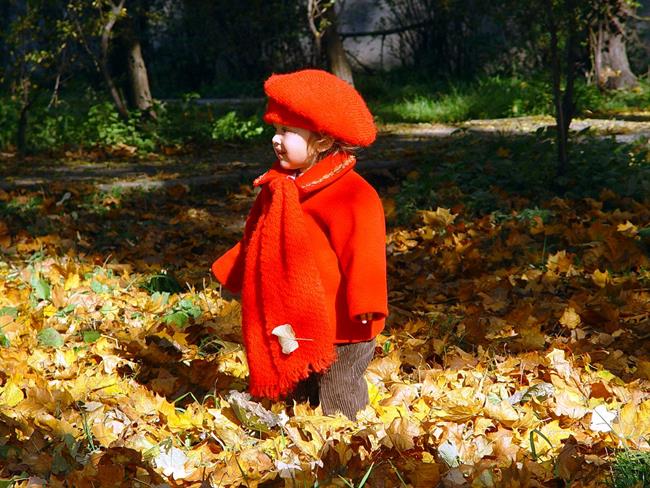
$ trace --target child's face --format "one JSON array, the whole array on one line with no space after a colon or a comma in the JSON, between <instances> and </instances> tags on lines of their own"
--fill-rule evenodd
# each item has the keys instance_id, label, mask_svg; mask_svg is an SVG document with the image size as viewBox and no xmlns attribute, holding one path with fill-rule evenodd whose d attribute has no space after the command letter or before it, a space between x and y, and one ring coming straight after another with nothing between
<instances>
[{"instance_id":1,"label":"child's face","mask_svg":"<svg viewBox=\"0 0 650 488\"><path fill-rule=\"evenodd\" d=\"M276 133L272 140L273 147L282 168L290 170L302 169L310 166L312 158L310 152L310 141L312 137L312 132L308 130L300 128L274 124Z\"/></svg>"}]
</instances>

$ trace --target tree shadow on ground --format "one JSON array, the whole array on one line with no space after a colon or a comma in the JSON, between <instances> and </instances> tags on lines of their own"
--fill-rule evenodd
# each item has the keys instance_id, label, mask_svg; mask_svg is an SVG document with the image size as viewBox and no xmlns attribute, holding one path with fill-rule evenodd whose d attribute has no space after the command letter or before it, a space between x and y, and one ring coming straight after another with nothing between
<instances>
[{"instance_id":1,"label":"tree shadow on ground","mask_svg":"<svg viewBox=\"0 0 650 488\"><path fill-rule=\"evenodd\" d=\"M647 148L617 145L608 140L588 139L573 148L580 158L562 185L553 185L553 154L548 135L531 137L459 134L450 138L395 140L368 155L376 160L400 160L403 164L362 171L383 197L389 217L388 265L391 315L386 334L413 322L424 322L423 343L414 354L422 356L428 366L445 366L446 352L456 347L471 353L485 350L502 355L539 356L555 346L577 354L587 353L591 362L580 366L603 368L628 381L646 377L641 362L650 358L650 311L649 242L632 229L650 223L650 206L641 191L648 180ZM101 192L90 186L57 183L35 191L23 190L0 194L1 216L0 245L8 250L4 257L22 268L46 256L70 256L97 267L127 273L138 288L164 269L185 288L210 286L209 267L211 261L240 238L245 217L255 196L248 181L231 181L195 188L175 184L159 191ZM238 319L234 315L220 322L213 317L193 319L181 330L183 339L206 354L186 362L175 341L176 326L162 321L138 337L122 337L115 353L137 366L117 369L180 408L195 399L207 403L212 392L244 388L244 381L219 371L220 346L208 347L210 336L237 343L241 338L225 334ZM2 453L3 461L12 463L11 473L50 474L57 453L51 453L51 433L38 425L32 433L4 444L20 450ZM107 477L122 473L123 480L149 468L139 454L129 449L110 448L95 465ZM56 443L62 468L75 460L63 442ZM526 469L513 465L507 476L526 485ZM20 429L0 414L0 429ZM75 470L67 476L82 478L91 473ZM151 472L150 485L162 482ZM434 211L439 207L449 208L452 214Z\"/></svg>"},{"instance_id":2,"label":"tree shadow on ground","mask_svg":"<svg viewBox=\"0 0 650 488\"><path fill-rule=\"evenodd\" d=\"M650 121L650 114L646 113L637 113L631 112L622 114L614 112L610 112L606 113L596 113L591 116L597 118L602 118L610 120L624 121L637 122L646 122Z\"/></svg>"},{"instance_id":3,"label":"tree shadow on ground","mask_svg":"<svg viewBox=\"0 0 650 488\"><path fill-rule=\"evenodd\" d=\"M438 161L425 161L419 169L406 175L402 190L395 198L395 218L404 224L402 233L395 233L389 243L389 282L394 310L428 323L429 335L469 350L486 349L498 352L520 353L558 347L589 354L594 362L625 379L648 378L644 365L650 354L646 344L650 327L649 263L650 241L646 232L638 231L650 221L650 170L646 145L620 145L609 139L585 138L572 145L573 165L562 179L555 178L554 156L548 135L542 132L533 137L484 137L450 141ZM438 351L429 350L428 361L445 364ZM456 217L433 211L438 207L449 208ZM574 312L572 323L565 313Z\"/></svg>"},{"instance_id":4,"label":"tree shadow on ground","mask_svg":"<svg viewBox=\"0 0 650 488\"><path fill-rule=\"evenodd\" d=\"M650 171L647 146L620 145L609 139L583 138L572 145L573 166L561 181L556 181L552 135L542 131L532 136L461 133L442 138L388 138L381 148L365 153L369 159L402 162L377 168L362 164L360 171L377 188L386 205L390 233L407 235L410 245L395 237L388 254L393 328L417 316L431 321L436 334L455 334L460 345L469 348L488 344L515 352L544 349L556 339L574 350L605 355L603 363L615 356L610 368L623 374L630 365L614 351L647 357L650 351L639 347L639 339L647 336L648 305L642 305L649 284L639 276L648 258L648 241L617 232L617 226L628 220L638 226L647 225L649 206L641 200L650 193ZM247 180L230 180L203 186L171 185L159 191L100 192L90 185L69 185L60 181L38 191L22 190L5 193L0 201L12 247L36 254L41 246L58 255L72 254L99 266L114 263L144 280L163 271L175 276L183 288L210 285L209 264L242 236L244 219L256 195ZM183 366L162 344L151 342L127 347L128 357L143 359L142 382L160 379L160 392L171 398L187 393L170 379L165 387L164 376L192 379L202 386L192 393L204 396L218 378L213 378L204 385L194 369ZM557 324L567 306L578 311L588 332L583 338ZM453 222L423 222L417 211L447 207L458 216ZM553 271L557 282L547 283L551 256L566 256L566 262ZM618 285L615 279L635 273L636 281ZM594 283L595 271L609 274L609 281ZM622 324L630 324L630 333L621 337ZM569 268L580 271L580 277L570 276ZM206 337L195 333L197 343Z\"/></svg>"}]
</instances>

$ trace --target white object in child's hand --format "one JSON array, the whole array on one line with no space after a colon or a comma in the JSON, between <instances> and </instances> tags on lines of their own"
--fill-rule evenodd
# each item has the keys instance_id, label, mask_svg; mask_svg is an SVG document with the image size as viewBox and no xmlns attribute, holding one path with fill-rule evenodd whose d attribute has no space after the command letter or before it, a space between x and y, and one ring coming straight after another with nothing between
<instances>
[{"instance_id":1,"label":"white object in child's hand","mask_svg":"<svg viewBox=\"0 0 650 488\"><path fill-rule=\"evenodd\" d=\"M296 338L295 333L293 329L290 324L284 324L278 326L273 329L271 333L276 336L277 336L282 349L283 353L288 355L295 351L299 346L298 341L302 340L305 341L310 341L314 339L300 338Z\"/></svg>"},{"instance_id":2,"label":"white object in child's hand","mask_svg":"<svg viewBox=\"0 0 650 488\"><path fill-rule=\"evenodd\" d=\"M368 322L368 320L364 319L361 320L362 324L367 324Z\"/></svg>"}]
</instances>

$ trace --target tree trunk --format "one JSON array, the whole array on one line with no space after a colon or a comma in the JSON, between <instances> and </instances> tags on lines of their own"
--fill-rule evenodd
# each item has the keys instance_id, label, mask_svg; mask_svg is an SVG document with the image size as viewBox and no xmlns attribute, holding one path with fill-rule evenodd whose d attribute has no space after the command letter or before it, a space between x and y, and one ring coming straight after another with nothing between
<instances>
[{"instance_id":1,"label":"tree trunk","mask_svg":"<svg viewBox=\"0 0 650 488\"><path fill-rule=\"evenodd\" d=\"M579 41L578 36L577 13L575 7L574 0L567 0L569 12L568 27L568 38L566 43L565 74L565 86L561 104L563 124L561 136L564 148L564 154L560 162L557 173L558 177L565 177L567 172L569 163L569 132L572 121L576 111L576 106L574 98L574 89L577 70L576 62L578 45Z\"/></svg>"},{"instance_id":2,"label":"tree trunk","mask_svg":"<svg viewBox=\"0 0 650 488\"><path fill-rule=\"evenodd\" d=\"M565 107L562 90L562 72L559 49L558 26L553 7L552 0L545 1L548 25L551 41L550 47L553 97L555 108L556 130L556 142L558 154L558 163L556 176L560 177L565 175L568 165L568 131L569 125L566 120Z\"/></svg>"},{"instance_id":3,"label":"tree trunk","mask_svg":"<svg viewBox=\"0 0 650 488\"><path fill-rule=\"evenodd\" d=\"M17 132L16 142L17 148L17 153L21 156L25 155L27 150L27 137L28 113L31 103L26 103L21 106L20 114L18 123Z\"/></svg>"},{"instance_id":4,"label":"tree trunk","mask_svg":"<svg viewBox=\"0 0 650 488\"><path fill-rule=\"evenodd\" d=\"M326 55L331 72L354 87L354 81L351 67L344 49L342 41L338 33L338 26L336 13L333 5L327 9L325 15L329 24L324 34L323 39Z\"/></svg>"},{"instance_id":5,"label":"tree trunk","mask_svg":"<svg viewBox=\"0 0 650 488\"><path fill-rule=\"evenodd\" d=\"M595 79L599 87L607 90L632 88L638 85L637 77L631 71L627 55L623 27L618 19L609 22L601 21L592 32L590 37L594 68Z\"/></svg>"},{"instance_id":6,"label":"tree trunk","mask_svg":"<svg viewBox=\"0 0 650 488\"><path fill-rule=\"evenodd\" d=\"M133 1L131 10L125 25L125 43L128 59L128 68L132 100L135 107L153 119L157 118L154 110L147 69L142 53L141 39L146 28L146 6L147 2L137 1Z\"/></svg>"},{"instance_id":7,"label":"tree trunk","mask_svg":"<svg viewBox=\"0 0 650 488\"><path fill-rule=\"evenodd\" d=\"M156 115L153 109L153 104L146 66L142 54L141 47L139 39L135 38L129 44L128 65L134 104L138 109L155 119Z\"/></svg>"},{"instance_id":8,"label":"tree trunk","mask_svg":"<svg viewBox=\"0 0 650 488\"><path fill-rule=\"evenodd\" d=\"M126 120L129 115L128 110L125 102L113 80L110 71L108 63L109 48L111 33L119 14L123 7L125 0L121 0L117 5L111 3L111 11L107 21L102 30L100 42L101 48L101 55L99 63L101 71L111 95L120 115Z\"/></svg>"}]
</instances>

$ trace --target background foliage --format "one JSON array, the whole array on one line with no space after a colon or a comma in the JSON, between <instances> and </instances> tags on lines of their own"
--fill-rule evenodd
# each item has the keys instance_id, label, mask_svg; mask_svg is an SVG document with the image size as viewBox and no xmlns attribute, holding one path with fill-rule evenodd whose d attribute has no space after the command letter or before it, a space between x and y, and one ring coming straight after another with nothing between
<instances>
[{"instance_id":1,"label":"background foliage","mask_svg":"<svg viewBox=\"0 0 650 488\"><path fill-rule=\"evenodd\" d=\"M120 9L111 0L88 2L13 0L2 4L0 62L2 69L0 107L0 147L38 151L125 144L141 152L157 150L166 145L254 138L263 132L250 118L263 110L261 81L271 73L327 63L318 53L308 26L305 1L251 1L159 0L154 2L124 1ZM507 0L487 3L474 0L384 0L374 8L382 7L377 29L392 29L392 49L402 65L384 69L357 64L357 84L381 122L454 122L475 118L553 114L548 30L544 20L543 2L518 2ZM575 97L578 115L608 114L648 104L648 87L643 81L633 93L604 93L596 87L586 37L577 54L578 79ZM140 44L157 110L154 124L147 120L149 112L136 107L129 69L129 48L135 40ZM647 24L635 15L624 18L630 63L636 73L644 76L650 57ZM198 105L191 102L197 98L249 97L248 105L226 106ZM106 75L116 87L113 97L122 97L130 107L130 115L112 111ZM115 21L103 54L102 34L111 20ZM593 10L581 10L581 29L589 23ZM602 5L613 5L628 5L627 1L602 0ZM219 120L234 109L238 119Z\"/></svg>"}]
</instances>

